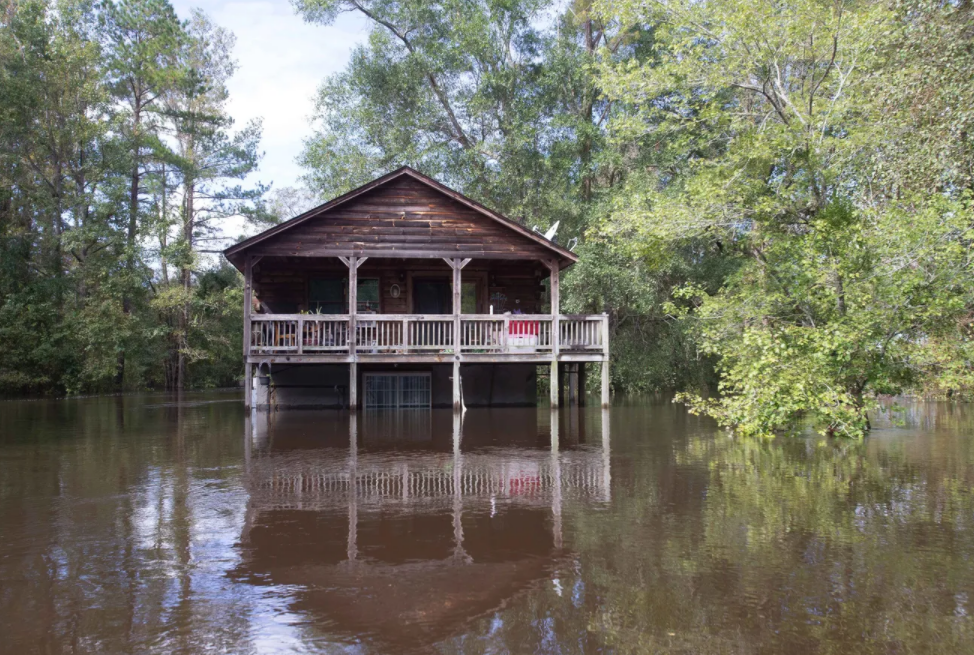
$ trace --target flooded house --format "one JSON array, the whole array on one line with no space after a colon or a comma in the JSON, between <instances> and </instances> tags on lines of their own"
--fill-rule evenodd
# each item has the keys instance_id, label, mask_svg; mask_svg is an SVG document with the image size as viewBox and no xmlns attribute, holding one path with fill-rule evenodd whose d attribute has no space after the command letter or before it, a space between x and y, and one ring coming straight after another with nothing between
<instances>
[{"instance_id":1,"label":"flooded house","mask_svg":"<svg viewBox=\"0 0 974 655\"><path fill-rule=\"evenodd\" d=\"M406 166L226 249L225 257L245 275L244 324L245 403L259 407L303 407L394 408L452 406L515 406L536 404L538 372L549 375L551 404L583 402L588 363L600 363L602 404L608 404L608 320L606 315L564 315L559 310L559 275L579 259L571 250Z\"/></svg>"}]
</instances>

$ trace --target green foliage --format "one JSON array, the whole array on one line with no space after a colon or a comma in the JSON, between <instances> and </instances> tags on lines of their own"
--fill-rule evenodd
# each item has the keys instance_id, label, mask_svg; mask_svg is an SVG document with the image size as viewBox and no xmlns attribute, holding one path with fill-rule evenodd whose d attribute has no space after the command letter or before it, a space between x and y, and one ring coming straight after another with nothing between
<instances>
[{"instance_id":1,"label":"green foliage","mask_svg":"<svg viewBox=\"0 0 974 655\"><path fill-rule=\"evenodd\" d=\"M125 388L230 385L239 377L241 283L232 268L205 270L198 245L213 234L220 220L233 213L264 219L261 191L228 184L254 170L258 158L259 124L234 132L225 110L227 76L232 73L231 38L197 13L189 23L180 22L167 0L126 0L101 4L87 0L7 0L0 11L0 347L0 393L98 392ZM174 308L164 300L177 295L184 305ZM184 147L192 140L192 157Z\"/></svg>"},{"instance_id":2,"label":"green foliage","mask_svg":"<svg viewBox=\"0 0 974 655\"><path fill-rule=\"evenodd\" d=\"M604 62L601 68L605 92L634 109L614 126L620 139L664 140L673 158L667 167L627 179L628 192L616 196L599 232L607 239L623 239L635 258L652 258L655 251L707 241L739 262L717 288L684 287L667 309L694 333L701 350L718 362L720 398L710 400L686 393L679 398L742 433L766 435L810 422L830 435L859 436L870 426L866 413L876 396L932 387L969 388L971 371L966 323L972 307L970 135L937 124L956 107L961 125L969 120L969 97L974 85L956 71L956 60L931 57L941 35L926 24L932 19L968 45L950 51L969 61L973 37L970 7L847 2L679 2L610 4L604 8L612 20L653 23L658 56L645 62ZM939 117L916 121L915 86L919 80ZM929 155L934 138L956 155L947 163ZM906 62L900 54L903 48L923 55Z\"/></svg>"}]
</instances>

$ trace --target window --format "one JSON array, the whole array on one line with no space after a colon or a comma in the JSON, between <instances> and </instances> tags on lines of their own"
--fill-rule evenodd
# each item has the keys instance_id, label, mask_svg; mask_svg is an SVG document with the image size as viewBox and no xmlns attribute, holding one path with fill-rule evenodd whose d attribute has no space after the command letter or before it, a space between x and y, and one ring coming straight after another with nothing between
<instances>
[{"instance_id":1,"label":"window","mask_svg":"<svg viewBox=\"0 0 974 655\"><path fill-rule=\"evenodd\" d=\"M308 307L310 312L324 314L341 314L345 312L345 281L340 278L324 278L322 279L311 279L309 285L309 300Z\"/></svg>"},{"instance_id":2,"label":"window","mask_svg":"<svg viewBox=\"0 0 974 655\"><path fill-rule=\"evenodd\" d=\"M342 314L347 312L346 280L341 278L316 278L309 281L309 298L308 307L310 312L324 314ZM379 279L367 278L358 280L358 297L357 302L358 312L379 312L380 304Z\"/></svg>"},{"instance_id":3,"label":"window","mask_svg":"<svg viewBox=\"0 0 974 655\"><path fill-rule=\"evenodd\" d=\"M461 313L466 314L477 314L477 281L466 281L461 283Z\"/></svg>"},{"instance_id":4,"label":"window","mask_svg":"<svg viewBox=\"0 0 974 655\"><path fill-rule=\"evenodd\" d=\"M357 294L357 312L372 312L379 313L380 307L379 280L374 278L358 279Z\"/></svg>"}]
</instances>

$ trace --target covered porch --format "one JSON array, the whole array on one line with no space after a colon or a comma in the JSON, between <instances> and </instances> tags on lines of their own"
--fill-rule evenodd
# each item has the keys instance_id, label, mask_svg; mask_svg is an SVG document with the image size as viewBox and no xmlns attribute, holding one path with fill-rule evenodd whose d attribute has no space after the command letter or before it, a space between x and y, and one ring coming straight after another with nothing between
<instances>
[{"instance_id":1,"label":"covered porch","mask_svg":"<svg viewBox=\"0 0 974 655\"><path fill-rule=\"evenodd\" d=\"M568 315L559 313L560 263L556 260L540 261L447 257L407 258L340 255L333 257L292 257L250 256L245 263L245 319L244 342L246 398L250 401L254 367L263 365L338 364L348 365L347 405L358 407L358 364L453 364L454 407L461 406L460 367L464 364L538 364L550 366L552 406L559 405L559 373L564 363L608 361L608 320L606 315ZM604 404L608 402L608 369L603 365Z\"/></svg>"}]
</instances>

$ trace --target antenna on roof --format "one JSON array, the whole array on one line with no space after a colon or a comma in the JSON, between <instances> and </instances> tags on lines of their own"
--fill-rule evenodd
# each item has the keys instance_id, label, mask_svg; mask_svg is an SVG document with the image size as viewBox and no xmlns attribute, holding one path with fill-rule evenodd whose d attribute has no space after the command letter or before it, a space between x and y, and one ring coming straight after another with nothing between
<instances>
[{"instance_id":1,"label":"antenna on roof","mask_svg":"<svg viewBox=\"0 0 974 655\"><path fill-rule=\"evenodd\" d=\"M557 231L560 224L560 220L555 222L553 226L543 235L547 240L552 241Z\"/></svg>"}]
</instances>

